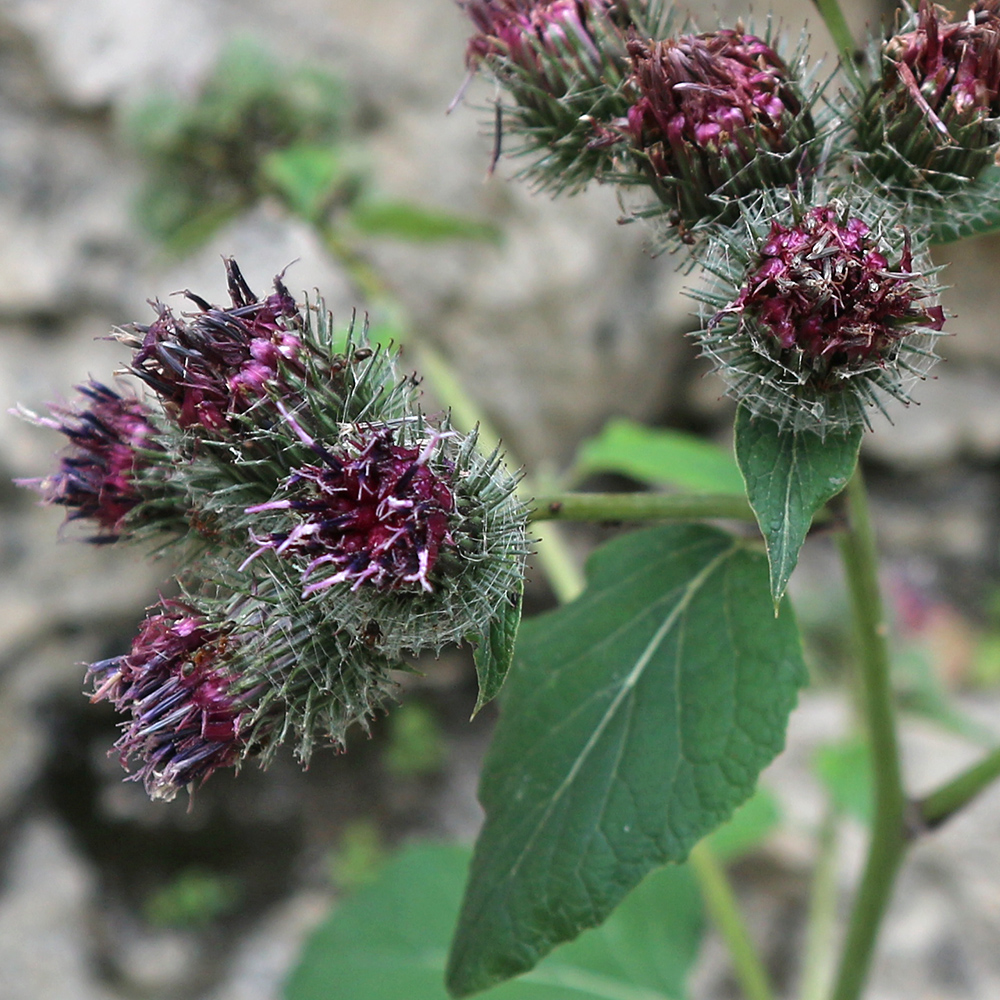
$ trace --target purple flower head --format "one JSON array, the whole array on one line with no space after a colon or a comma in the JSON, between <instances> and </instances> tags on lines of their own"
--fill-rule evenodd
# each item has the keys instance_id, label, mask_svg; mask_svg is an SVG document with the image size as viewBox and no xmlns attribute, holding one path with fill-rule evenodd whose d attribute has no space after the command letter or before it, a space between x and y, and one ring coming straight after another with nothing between
<instances>
[{"instance_id":1,"label":"purple flower head","mask_svg":"<svg viewBox=\"0 0 1000 1000\"><path fill-rule=\"evenodd\" d=\"M246 713L245 702L229 693L235 678L227 662L234 639L213 628L184 604L163 600L157 612L147 617L128 654L90 665L87 676L94 684L93 702L106 700L129 719L122 724L123 734L115 745L125 769L134 760L141 762L131 780L142 780L150 797L171 800L181 788L204 782L215 770L236 765L246 746L240 727Z\"/></svg>"},{"instance_id":2,"label":"purple flower head","mask_svg":"<svg viewBox=\"0 0 1000 1000\"><path fill-rule=\"evenodd\" d=\"M897 344L917 326L940 332L945 318L941 306L924 306L927 291L919 282L921 275L915 273L908 241L898 261L891 265L867 223L856 217L839 218L836 207L824 206L810 209L796 225L788 226L773 221L767 241L759 248L759 262L729 310L747 317L770 338L781 352L795 352L797 366L808 368L815 388L832 387L842 371L884 365L895 358Z\"/></svg>"},{"instance_id":3,"label":"purple flower head","mask_svg":"<svg viewBox=\"0 0 1000 1000\"><path fill-rule=\"evenodd\" d=\"M505 59L527 74L535 84L556 96L564 93L570 81L582 72L593 75L603 61L592 27L593 17L605 15L611 6L611 0L458 0L478 30L468 44L466 60L471 71L497 58Z\"/></svg>"},{"instance_id":4,"label":"purple flower head","mask_svg":"<svg viewBox=\"0 0 1000 1000\"><path fill-rule=\"evenodd\" d=\"M156 449L156 428L150 423L151 412L138 398L121 395L94 380L77 388L90 402L84 409L51 406L52 418L34 418L35 422L62 432L70 440L70 452L61 459L58 471L47 478L18 480L18 484L36 488L45 502L68 507L67 521L90 520L98 525L101 533L91 541L106 542L117 540L126 515L142 500L134 476L145 462L139 451Z\"/></svg>"},{"instance_id":5,"label":"purple flower head","mask_svg":"<svg viewBox=\"0 0 1000 1000\"><path fill-rule=\"evenodd\" d=\"M992 161L997 145L1000 110L1000 0L977 0L964 18L953 20L953 13L924 0L905 26L881 47L881 78L867 88L854 116L859 147L865 151L864 164L877 179L919 193L952 192L976 177Z\"/></svg>"},{"instance_id":6,"label":"purple flower head","mask_svg":"<svg viewBox=\"0 0 1000 1000\"><path fill-rule=\"evenodd\" d=\"M646 42L634 37L627 45L632 64L631 82L637 96L628 113L626 129L636 147L645 153L655 174L661 178L693 180L708 186L708 194L722 186L738 169L753 160L760 148L783 153L793 150L798 142L789 134L791 123L803 110L802 102L791 83L789 69L766 42L741 30L724 29L715 32Z\"/></svg>"},{"instance_id":7,"label":"purple flower head","mask_svg":"<svg viewBox=\"0 0 1000 1000\"><path fill-rule=\"evenodd\" d=\"M996 0L977 0L965 18L953 22L951 12L925 0L921 0L915 27L890 38L884 47L885 66L884 87L889 90L899 81L935 128L947 136L949 121L954 118L993 117L1000 115L1000 2Z\"/></svg>"},{"instance_id":8,"label":"purple flower head","mask_svg":"<svg viewBox=\"0 0 1000 1000\"><path fill-rule=\"evenodd\" d=\"M440 437L434 434L423 448L396 444L393 428L374 426L360 431L331 451L318 445L289 417L300 436L323 457L323 465L307 465L295 470L283 488L293 496L248 508L247 513L283 510L294 513L297 523L287 530L253 538L260 546L255 556L269 549L281 556L305 560L303 579L314 579L305 587L304 596L339 584L348 584L353 591L368 585L384 592L406 588L433 591L433 572L443 550L454 545L449 527L456 504L451 487L427 464Z\"/></svg>"},{"instance_id":9,"label":"purple flower head","mask_svg":"<svg viewBox=\"0 0 1000 1000\"><path fill-rule=\"evenodd\" d=\"M170 308L155 302L158 318L152 325L133 327L141 337L131 370L158 394L182 428L200 427L212 432L228 429L233 415L247 410L266 395L268 384L281 383L284 365L295 369L302 346L300 336L302 323L298 306L278 275L274 281L275 293L260 299L249 288L234 260L225 261L232 307L225 309L214 306L188 290L183 294L201 310L192 317L177 317Z\"/></svg>"}]
</instances>

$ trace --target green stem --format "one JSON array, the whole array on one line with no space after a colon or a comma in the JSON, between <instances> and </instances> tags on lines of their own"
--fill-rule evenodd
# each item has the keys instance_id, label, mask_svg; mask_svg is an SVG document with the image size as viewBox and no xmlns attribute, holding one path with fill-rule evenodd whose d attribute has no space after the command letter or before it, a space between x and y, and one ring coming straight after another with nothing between
<instances>
[{"instance_id":1,"label":"green stem","mask_svg":"<svg viewBox=\"0 0 1000 1000\"><path fill-rule=\"evenodd\" d=\"M563 493L535 496L532 521L590 521L594 522L718 518L754 521L754 515L745 497L722 494L665 494L636 492L632 493Z\"/></svg>"},{"instance_id":2,"label":"green stem","mask_svg":"<svg viewBox=\"0 0 1000 1000\"><path fill-rule=\"evenodd\" d=\"M888 905L893 886L906 847L905 804L890 680L890 664L887 634L877 576L877 554L863 479L858 467L847 488L849 528L840 538L841 554L845 567L858 645L860 671L863 685L863 707L870 746L874 785L874 818L867 862L852 910L832 1000L857 1000L866 982L880 925Z\"/></svg>"},{"instance_id":3,"label":"green stem","mask_svg":"<svg viewBox=\"0 0 1000 1000\"><path fill-rule=\"evenodd\" d=\"M818 856L812 882L806 926L799 1000L822 1000L828 990L833 971L832 943L837 914L837 835L838 815L836 809L831 808L824 817L819 833Z\"/></svg>"},{"instance_id":4,"label":"green stem","mask_svg":"<svg viewBox=\"0 0 1000 1000\"><path fill-rule=\"evenodd\" d=\"M813 0L844 62L852 62L858 51L838 0Z\"/></svg>"},{"instance_id":5,"label":"green stem","mask_svg":"<svg viewBox=\"0 0 1000 1000\"><path fill-rule=\"evenodd\" d=\"M736 899L723 867L707 842L703 840L692 849L688 859L697 878L706 906L728 949L736 977L747 1000L774 1000L775 995L764 967L753 944Z\"/></svg>"},{"instance_id":6,"label":"green stem","mask_svg":"<svg viewBox=\"0 0 1000 1000\"><path fill-rule=\"evenodd\" d=\"M917 804L918 814L925 828L932 829L942 824L954 814L966 805L1000 776L1000 747L987 754L982 760L922 799Z\"/></svg>"}]
</instances>

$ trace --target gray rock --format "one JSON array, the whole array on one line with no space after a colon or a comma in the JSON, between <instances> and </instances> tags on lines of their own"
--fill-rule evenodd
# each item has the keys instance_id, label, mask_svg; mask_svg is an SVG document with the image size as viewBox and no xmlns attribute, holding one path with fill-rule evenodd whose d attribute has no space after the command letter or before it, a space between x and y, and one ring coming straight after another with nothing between
<instances>
[{"instance_id":1,"label":"gray rock","mask_svg":"<svg viewBox=\"0 0 1000 1000\"><path fill-rule=\"evenodd\" d=\"M74 851L62 830L50 820L36 819L23 826L6 866L7 878L0 900L0 994L7 1000L39 1000L52 997L62 1000L117 1000L116 995L94 981L88 943L90 908L93 902L94 879L83 859Z\"/></svg>"}]
</instances>

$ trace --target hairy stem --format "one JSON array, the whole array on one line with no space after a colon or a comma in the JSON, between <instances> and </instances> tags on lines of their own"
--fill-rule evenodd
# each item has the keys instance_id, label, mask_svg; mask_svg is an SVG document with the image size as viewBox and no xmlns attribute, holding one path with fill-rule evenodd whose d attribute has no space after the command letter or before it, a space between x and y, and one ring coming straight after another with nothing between
<instances>
[{"instance_id":1,"label":"hairy stem","mask_svg":"<svg viewBox=\"0 0 1000 1000\"><path fill-rule=\"evenodd\" d=\"M849 587L863 689L863 708L870 747L874 782L874 818L867 862L853 906L833 993L832 1000L858 1000L867 978L880 925L887 908L906 844L905 816L906 801L903 787L890 682L890 667L887 634L877 576L877 555L866 493L859 466L847 487L849 527L839 541Z\"/></svg>"},{"instance_id":2,"label":"hairy stem","mask_svg":"<svg viewBox=\"0 0 1000 1000\"><path fill-rule=\"evenodd\" d=\"M736 977L747 1000L774 1000L775 995L764 967L754 946L736 899L723 867L707 842L703 840L692 849L688 859L697 878L704 901L713 921L726 943Z\"/></svg>"},{"instance_id":3,"label":"hairy stem","mask_svg":"<svg viewBox=\"0 0 1000 1000\"><path fill-rule=\"evenodd\" d=\"M754 521L754 515L745 497L721 494L665 494L636 492L632 493L564 493L534 496L533 521L590 521L594 522L718 518Z\"/></svg>"},{"instance_id":4,"label":"hairy stem","mask_svg":"<svg viewBox=\"0 0 1000 1000\"><path fill-rule=\"evenodd\" d=\"M938 827L977 796L987 787L1000 777L1000 747L986 755L982 760L922 799L917 803L918 815L924 827L930 829Z\"/></svg>"}]
</instances>

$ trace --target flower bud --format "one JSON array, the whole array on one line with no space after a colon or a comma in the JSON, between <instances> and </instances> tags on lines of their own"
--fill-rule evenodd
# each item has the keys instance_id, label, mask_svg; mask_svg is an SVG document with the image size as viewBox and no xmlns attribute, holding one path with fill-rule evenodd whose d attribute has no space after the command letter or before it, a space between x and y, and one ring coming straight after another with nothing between
<instances>
[{"instance_id":1,"label":"flower bud","mask_svg":"<svg viewBox=\"0 0 1000 1000\"><path fill-rule=\"evenodd\" d=\"M767 42L738 28L696 35L688 34L660 41L631 39L627 47L632 69L627 92L632 99L623 128L661 199L676 210L682 223L689 225L718 216L730 200L759 189L793 184L814 166L810 143L817 134L809 105L793 73Z\"/></svg>"},{"instance_id":2,"label":"flower bud","mask_svg":"<svg viewBox=\"0 0 1000 1000\"><path fill-rule=\"evenodd\" d=\"M45 478L16 480L19 485L32 487L40 493L44 503L67 507L67 521L88 520L97 524L99 534L87 540L99 543L113 542L121 535L127 515L144 499L137 477L144 465L149 464L149 453L160 450L157 440L159 432L152 422L152 413L142 401L132 396L124 396L93 380L77 389L90 402L85 408L50 406L53 417L43 418L26 411L19 411L34 423L60 431L70 442L70 452L62 458L57 472Z\"/></svg>"},{"instance_id":3,"label":"flower bud","mask_svg":"<svg viewBox=\"0 0 1000 1000\"><path fill-rule=\"evenodd\" d=\"M698 335L703 349L726 379L730 394L756 414L765 416L792 430L809 430L820 434L868 423L871 406L883 410L886 395L908 402L907 386L934 364L933 341L940 333L945 319L925 256L913 250L911 237L900 225L892 229L892 215L874 202L852 205L840 200L809 208L794 203L784 209L765 198L754 209L744 212L742 232L720 235L709 266L720 277L718 289L701 296L708 322Z\"/></svg>"},{"instance_id":4,"label":"flower bud","mask_svg":"<svg viewBox=\"0 0 1000 1000\"><path fill-rule=\"evenodd\" d=\"M955 21L950 11L923 0L899 32L883 44L878 55L880 78L868 87L857 108L856 123L859 145L866 153L863 161L872 174L885 183L920 192L951 192L975 177L992 161L998 145L997 119L1000 114L1000 1L977 0L965 17Z\"/></svg>"}]
</instances>

